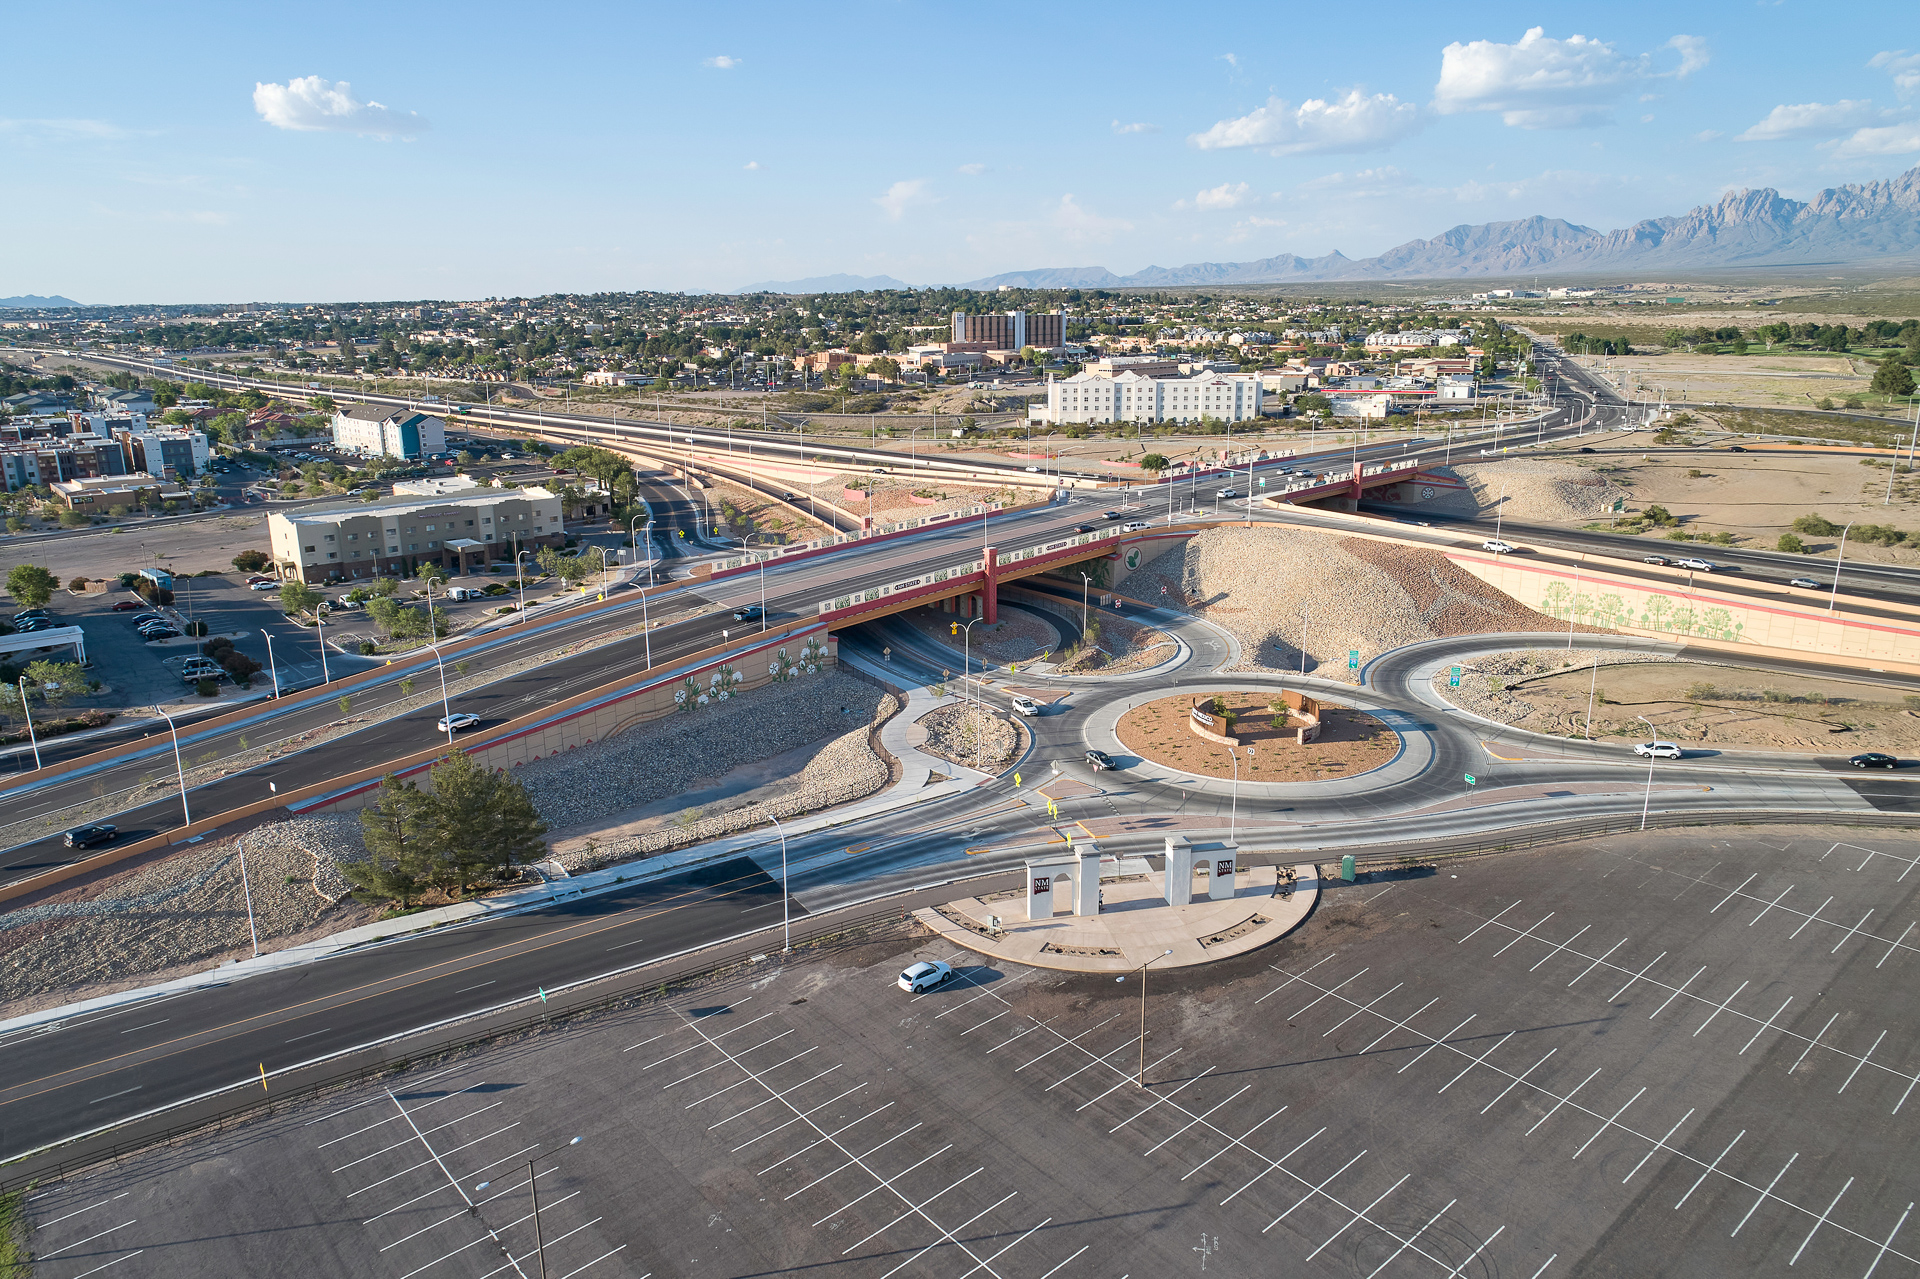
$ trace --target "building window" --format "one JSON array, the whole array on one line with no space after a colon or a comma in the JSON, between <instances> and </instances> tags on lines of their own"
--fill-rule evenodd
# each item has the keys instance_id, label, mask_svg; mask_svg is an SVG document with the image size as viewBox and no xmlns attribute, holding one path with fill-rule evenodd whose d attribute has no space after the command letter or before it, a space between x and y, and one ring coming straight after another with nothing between
<instances>
[{"instance_id":1,"label":"building window","mask_svg":"<svg viewBox=\"0 0 1920 1279\"><path fill-rule=\"evenodd\" d=\"M325 541L332 542L336 540L335 535L325 535Z\"/></svg>"},{"instance_id":2,"label":"building window","mask_svg":"<svg viewBox=\"0 0 1920 1279\"><path fill-rule=\"evenodd\" d=\"M310 545L304 547L304 551L310 554L316 552L316 547Z\"/></svg>"},{"instance_id":3,"label":"building window","mask_svg":"<svg viewBox=\"0 0 1920 1279\"><path fill-rule=\"evenodd\" d=\"M409 543L407 548L411 551L417 551L420 546L416 543Z\"/></svg>"},{"instance_id":4,"label":"building window","mask_svg":"<svg viewBox=\"0 0 1920 1279\"><path fill-rule=\"evenodd\" d=\"M398 553L400 549L398 545L389 545L389 554L394 554Z\"/></svg>"}]
</instances>

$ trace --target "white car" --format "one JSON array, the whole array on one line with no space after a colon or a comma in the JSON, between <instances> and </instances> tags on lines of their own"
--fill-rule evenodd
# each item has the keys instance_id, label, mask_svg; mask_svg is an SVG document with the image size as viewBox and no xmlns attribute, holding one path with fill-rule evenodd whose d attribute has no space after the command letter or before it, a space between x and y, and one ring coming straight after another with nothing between
<instances>
[{"instance_id":1,"label":"white car","mask_svg":"<svg viewBox=\"0 0 1920 1279\"><path fill-rule=\"evenodd\" d=\"M478 716L468 713L456 713L441 719L437 722L437 730L443 732L457 732L477 726L481 722Z\"/></svg>"},{"instance_id":2,"label":"white car","mask_svg":"<svg viewBox=\"0 0 1920 1279\"><path fill-rule=\"evenodd\" d=\"M248 589L255 592L279 590L280 583L269 581L263 582L252 583Z\"/></svg>"},{"instance_id":3,"label":"white car","mask_svg":"<svg viewBox=\"0 0 1920 1279\"><path fill-rule=\"evenodd\" d=\"M923 961L910 966L901 973L897 983L901 989L913 993L918 993L942 984L954 976L954 972L950 965L942 961Z\"/></svg>"},{"instance_id":4,"label":"white car","mask_svg":"<svg viewBox=\"0 0 1920 1279\"><path fill-rule=\"evenodd\" d=\"M1131 521L1122 525L1122 532L1134 532L1147 530L1152 527L1149 523L1142 521Z\"/></svg>"},{"instance_id":5,"label":"white car","mask_svg":"<svg viewBox=\"0 0 1920 1279\"><path fill-rule=\"evenodd\" d=\"M1699 558L1685 558L1675 562L1677 566L1686 569L1699 572L1716 572L1717 566L1714 562Z\"/></svg>"},{"instance_id":6,"label":"white car","mask_svg":"<svg viewBox=\"0 0 1920 1279\"><path fill-rule=\"evenodd\" d=\"M1016 695L1011 699L1011 704L1014 711L1021 715L1030 717L1042 714L1042 706L1032 699L1022 695Z\"/></svg>"},{"instance_id":7,"label":"white car","mask_svg":"<svg viewBox=\"0 0 1920 1279\"><path fill-rule=\"evenodd\" d=\"M1633 748L1635 755L1645 758L1661 758L1676 759L1681 758L1683 753L1680 747L1674 743L1656 740L1651 742L1638 743Z\"/></svg>"},{"instance_id":8,"label":"white car","mask_svg":"<svg viewBox=\"0 0 1920 1279\"><path fill-rule=\"evenodd\" d=\"M1515 546L1502 540L1494 539L1487 539L1483 544L1482 550L1497 554L1506 554L1515 551Z\"/></svg>"},{"instance_id":9,"label":"white car","mask_svg":"<svg viewBox=\"0 0 1920 1279\"><path fill-rule=\"evenodd\" d=\"M1242 495L1236 489L1230 487L1217 491L1216 497L1222 499L1236 499Z\"/></svg>"}]
</instances>

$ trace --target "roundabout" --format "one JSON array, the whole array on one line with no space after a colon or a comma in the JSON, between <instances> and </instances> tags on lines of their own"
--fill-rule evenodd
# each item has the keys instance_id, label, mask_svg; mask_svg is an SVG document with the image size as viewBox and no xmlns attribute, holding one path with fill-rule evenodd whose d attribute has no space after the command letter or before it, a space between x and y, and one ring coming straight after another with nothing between
<instances>
[{"instance_id":1,"label":"roundabout","mask_svg":"<svg viewBox=\"0 0 1920 1279\"><path fill-rule=\"evenodd\" d=\"M1329 705L1302 713L1286 703L1284 690L1253 691L1238 689L1174 695L1137 705L1122 716L1115 733L1128 752L1152 763L1196 775L1270 782L1307 782L1359 775L1388 763L1398 751L1398 736L1379 719L1356 709ZM1295 693L1293 701L1316 703ZM1197 716L1220 722L1211 727Z\"/></svg>"}]
</instances>

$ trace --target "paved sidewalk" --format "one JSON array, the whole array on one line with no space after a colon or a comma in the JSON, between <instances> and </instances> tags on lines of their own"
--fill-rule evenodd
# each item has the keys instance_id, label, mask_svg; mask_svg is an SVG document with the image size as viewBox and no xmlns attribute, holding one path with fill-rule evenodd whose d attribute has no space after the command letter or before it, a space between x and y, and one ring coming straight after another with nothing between
<instances>
[{"instance_id":1,"label":"paved sidewalk","mask_svg":"<svg viewBox=\"0 0 1920 1279\"><path fill-rule=\"evenodd\" d=\"M1201 899L1184 906L1167 905L1159 872L1102 880L1102 913L1089 916L1056 915L1053 919L1026 921L1022 889L983 898L972 897L914 911L915 918L952 943L997 961L1063 971L1124 973L1171 951L1154 964L1155 970L1194 966L1245 953L1273 942L1299 926L1311 912L1321 891L1315 867L1304 863L1294 868L1296 879L1289 885L1272 865L1239 868L1234 897L1219 901ZM996 914L1001 920L997 930L989 922Z\"/></svg>"}]
</instances>

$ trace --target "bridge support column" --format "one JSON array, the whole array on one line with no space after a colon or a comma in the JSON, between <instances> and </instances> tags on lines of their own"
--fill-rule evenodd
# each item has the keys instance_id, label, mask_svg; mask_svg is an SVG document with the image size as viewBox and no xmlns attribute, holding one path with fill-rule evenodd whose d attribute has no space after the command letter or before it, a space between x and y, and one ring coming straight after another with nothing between
<instances>
[{"instance_id":1,"label":"bridge support column","mask_svg":"<svg viewBox=\"0 0 1920 1279\"><path fill-rule=\"evenodd\" d=\"M997 548L989 546L984 549L985 581L981 594L983 619L990 625L997 623Z\"/></svg>"}]
</instances>

